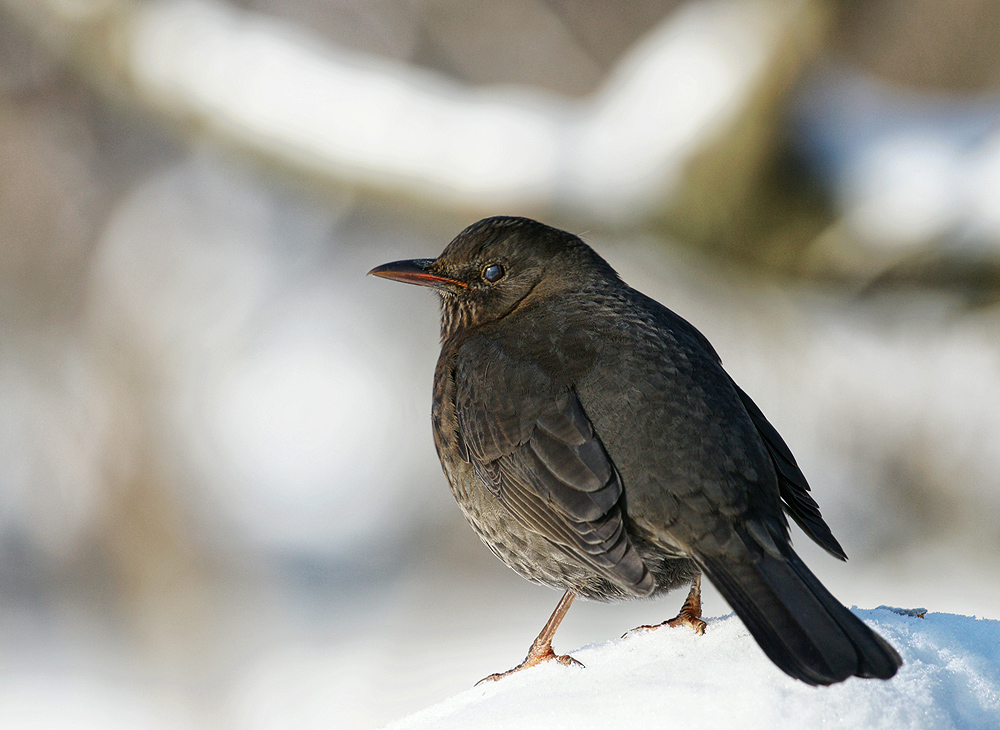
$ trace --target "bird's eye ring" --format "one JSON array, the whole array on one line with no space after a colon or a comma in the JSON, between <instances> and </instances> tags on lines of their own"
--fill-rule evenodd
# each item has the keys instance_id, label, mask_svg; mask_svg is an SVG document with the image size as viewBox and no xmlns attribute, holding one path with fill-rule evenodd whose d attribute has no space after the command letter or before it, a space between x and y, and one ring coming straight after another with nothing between
<instances>
[{"instance_id":1,"label":"bird's eye ring","mask_svg":"<svg viewBox=\"0 0 1000 730\"><path fill-rule=\"evenodd\" d=\"M503 278L505 271L504 267L501 264L495 263L485 267L482 272L482 278L489 283L494 283Z\"/></svg>"}]
</instances>

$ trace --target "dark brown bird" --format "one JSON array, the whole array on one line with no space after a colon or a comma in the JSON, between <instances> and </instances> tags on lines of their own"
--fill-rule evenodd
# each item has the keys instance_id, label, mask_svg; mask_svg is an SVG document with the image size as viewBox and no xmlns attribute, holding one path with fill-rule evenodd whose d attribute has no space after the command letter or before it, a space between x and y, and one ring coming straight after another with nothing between
<instances>
[{"instance_id":1,"label":"dark brown bird","mask_svg":"<svg viewBox=\"0 0 1000 730\"><path fill-rule=\"evenodd\" d=\"M688 600L673 624L686 623L701 632L700 575L708 576L770 658L784 672L811 685L827 685L853 676L889 679L902 663L896 651L834 598L791 549L786 512L808 536L837 558L847 559L823 518L788 447L754 403L729 377L708 340L683 318L623 283L613 269L578 237L524 218L496 217L480 221L459 234L437 259L393 262L371 270L375 276L431 287L440 295L442 348L434 377L433 431L442 466L459 506L481 539L502 561L526 578L566 592L518 670L552 658L568 665L575 660L552 652L551 638L576 594L601 601L652 596L691 584Z\"/></svg>"}]
</instances>

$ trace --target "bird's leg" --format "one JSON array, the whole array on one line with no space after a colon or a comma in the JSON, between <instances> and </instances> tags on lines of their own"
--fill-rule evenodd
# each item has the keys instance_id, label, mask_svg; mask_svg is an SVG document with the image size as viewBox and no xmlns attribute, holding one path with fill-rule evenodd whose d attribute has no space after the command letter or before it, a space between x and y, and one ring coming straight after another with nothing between
<instances>
[{"instance_id":1,"label":"bird's leg","mask_svg":"<svg viewBox=\"0 0 1000 730\"><path fill-rule=\"evenodd\" d=\"M554 660L566 666L584 666L569 655L556 655L553 650L551 644L554 634L566 614L576 595L574 591L569 590L563 595L547 622L531 646L525 660L517 666L505 672L493 674L481 680L476 685L489 681L495 681L519 671L550 660Z\"/></svg>"},{"instance_id":2,"label":"bird's leg","mask_svg":"<svg viewBox=\"0 0 1000 730\"><path fill-rule=\"evenodd\" d=\"M678 615L674 618L657 625L644 625L630 631L627 635L639 631L649 631L667 625L674 627L684 625L689 627L699 635L703 635L707 624L701 617L701 575L699 574L693 579L689 593Z\"/></svg>"},{"instance_id":3,"label":"bird's leg","mask_svg":"<svg viewBox=\"0 0 1000 730\"><path fill-rule=\"evenodd\" d=\"M701 617L702 613L701 596L701 575L699 574L693 579L690 591L679 613L676 617L665 622L668 626L675 627L682 625L688 626L698 634L703 635L707 624Z\"/></svg>"}]
</instances>

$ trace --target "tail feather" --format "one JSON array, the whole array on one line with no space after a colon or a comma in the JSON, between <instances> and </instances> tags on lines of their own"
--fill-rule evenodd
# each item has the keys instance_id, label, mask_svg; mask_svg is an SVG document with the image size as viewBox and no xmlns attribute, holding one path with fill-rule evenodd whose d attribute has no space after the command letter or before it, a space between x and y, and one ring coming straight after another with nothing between
<instances>
[{"instance_id":1,"label":"tail feather","mask_svg":"<svg viewBox=\"0 0 1000 730\"><path fill-rule=\"evenodd\" d=\"M896 651L831 595L791 549L783 559L765 555L756 563L745 563L716 558L698 558L705 573L743 622L767 656L787 674L811 685L829 685L852 676L887 679L893 676L902 662Z\"/></svg>"}]
</instances>

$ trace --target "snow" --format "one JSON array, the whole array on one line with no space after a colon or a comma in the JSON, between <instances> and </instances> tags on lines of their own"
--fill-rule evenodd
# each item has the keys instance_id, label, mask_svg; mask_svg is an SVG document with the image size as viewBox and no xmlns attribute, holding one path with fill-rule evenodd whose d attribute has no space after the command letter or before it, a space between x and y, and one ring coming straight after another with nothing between
<instances>
[{"instance_id":1,"label":"snow","mask_svg":"<svg viewBox=\"0 0 1000 730\"><path fill-rule=\"evenodd\" d=\"M832 687L814 688L787 677L768 661L735 615L711 619L704 637L682 629L664 629L582 647L571 654L585 665L583 669L550 663L471 689L387 726L387 730L507 729L666 728L700 728L755 729L806 728L888 730L996 730L1000 725L1000 621L941 613L925 613L923 618L884 608L853 611L895 646L905 662L892 681L852 679Z\"/></svg>"}]
</instances>

